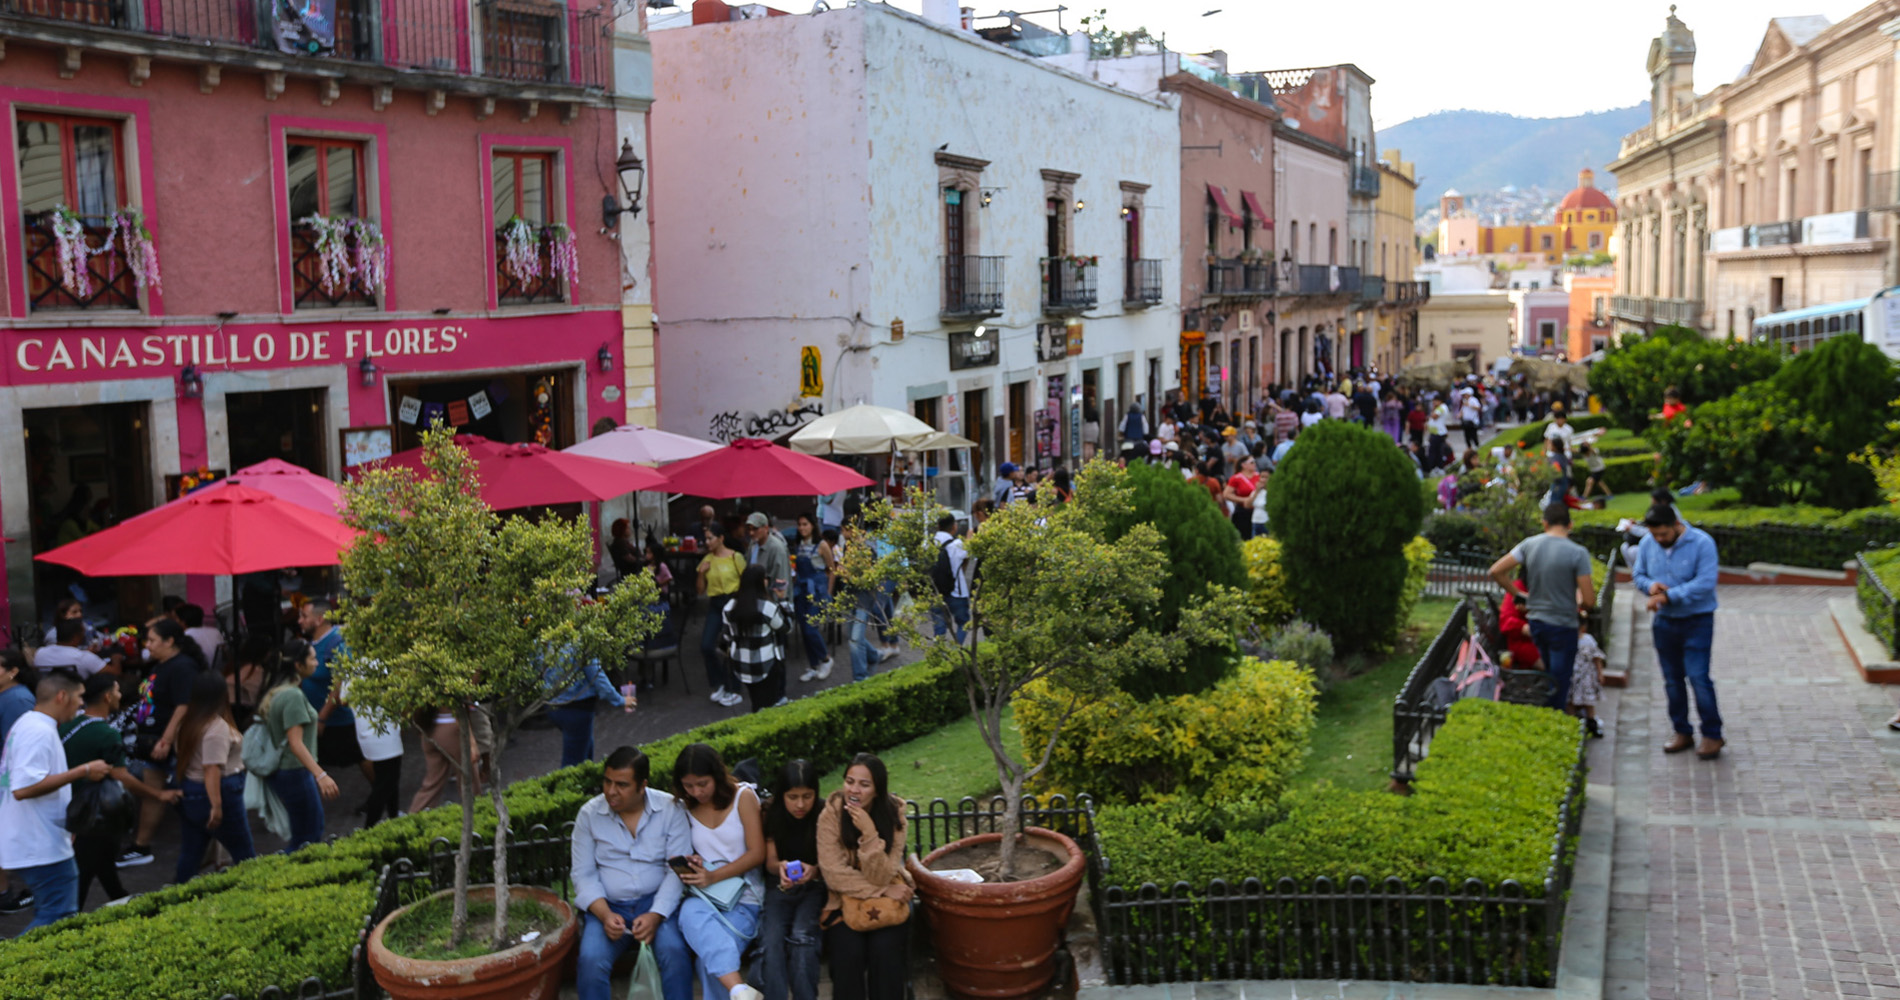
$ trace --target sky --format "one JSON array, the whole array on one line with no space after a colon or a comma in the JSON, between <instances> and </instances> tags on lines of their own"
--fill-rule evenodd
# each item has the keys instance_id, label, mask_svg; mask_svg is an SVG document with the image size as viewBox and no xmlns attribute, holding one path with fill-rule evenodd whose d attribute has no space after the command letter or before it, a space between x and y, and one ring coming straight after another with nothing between
<instances>
[{"instance_id":1,"label":"sky","mask_svg":"<svg viewBox=\"0 0 1900 1000\"><path fill-rule=\"evenodd\" d=\"M1076 31L1079 18L1106 7L1109 26L1121 30L1143 27L1165 38L1170 48L1191 53L1224 47L1233 71L1293 68L1351 62L1372 76L1375 126L1381 128L1440 110L1466 109L1503 112L1524 117L1563 117L1635 104L1648 98L1648 80L1644 66L1649 43L1662 29L1670 5L1662 0L1602 0L1499 5L1468 0L1334 0L1083 0L1062 14L1064 29ZM1772 17L1819 14L1837 22L1866 4L1834 0L1678 0L1678 16L1694 32L1697 44L1696 88L1699 93L1733 79L1752 58ZM921 13L922 0L891 0L894 7ZM1000 9L965 0L982 17ZM1029 19L1054 27L1054 14L1039 14ZM1057 5L1033 2L1016 5L1022 11Z\"/></svg>"}]
</instances>

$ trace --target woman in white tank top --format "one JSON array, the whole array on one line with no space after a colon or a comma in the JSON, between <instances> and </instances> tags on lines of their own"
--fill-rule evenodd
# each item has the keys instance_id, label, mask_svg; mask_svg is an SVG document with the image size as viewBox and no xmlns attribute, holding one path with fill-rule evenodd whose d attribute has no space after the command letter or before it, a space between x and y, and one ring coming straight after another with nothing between
<instances>
[{"instance_id":1,"label":"woman in white tank top","mask_svg":"<svg viewBox=\"0 0 1900 1000\"><path fill-rule=\"evenodd\" d=\"M688 809L693 854L679 878L689 889L675 916L687 946L694 952L701 977L704 1000L716 1000L723 992L733 1000L761 1000L761 993L743 982L740 972L742 954L748 942L756 935L763 901L761 870L766 854L761 807L755 789L732 778L716 750L698 742L683 749L674 766L674 794Z\"/></svg>"}]
</instances>

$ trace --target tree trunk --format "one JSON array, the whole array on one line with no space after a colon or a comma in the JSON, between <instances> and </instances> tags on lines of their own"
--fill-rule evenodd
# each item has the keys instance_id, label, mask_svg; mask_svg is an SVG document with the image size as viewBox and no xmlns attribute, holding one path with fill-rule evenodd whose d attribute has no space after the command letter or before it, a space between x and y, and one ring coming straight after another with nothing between
<instances>
[{"instance_id":1,"label":"tree trunk","mask_svg":"<svg viewBox=\"0 0 1900 1000\"><path fill-rule=\"evenodd\" d=\"M495 952L507 947L506 934L510 895L507 858L509 823L509 816L505 800L500 757L506 736L497 731L494 750L490 762L490 791L497 818L494 846L493 875L495 908L491 947Z\"/></svg>"},{"instance_id":2,"label":"tree trunk","mask_svg":"<svg viewBox=\"0 0 1900 1000\"><path fill-rule=\"evenodd\" d=\"M457 723L457 739L456 758L460 772L460 798L462 809L461 837L455 860L453 883L453 905L451 923L450 947L458 947L465 939L468 921L468 897L469 871L472 858L474 829L474 799L473 778L475 769L472 747L473 729L467 708L460 708L453 713Z\"/></svg>"},{"instance_id":3,"label":"tree trunk","mask_svg":"<svg viewBox=\"0 0 1900 1000\"><path fill-rule=\"evenodd\" d=\"M1012 775L1004 780L1002 791L1005 801L1005 816L1002 836L998 843L999 861L997 878L999 882L1015 881L1016 875L1016 850L1023 826L1023 779Z\"/></svg>"}]
</instances>

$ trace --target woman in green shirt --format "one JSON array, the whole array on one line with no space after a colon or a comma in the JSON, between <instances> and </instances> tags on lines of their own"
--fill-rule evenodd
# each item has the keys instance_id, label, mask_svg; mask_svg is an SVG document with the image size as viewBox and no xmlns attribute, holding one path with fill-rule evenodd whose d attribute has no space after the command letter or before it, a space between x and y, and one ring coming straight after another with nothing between
<instances>
[{"instance_id":1,"label":"woman in green shirt","mask_svg":"<svg viewBox=\"0 0 1900 1000\"><path fill-rule=\"evenodd\" d=\"M724 535L715 531L707 534L709 552L698 566L698 590L709 598L706 622L702 633L701 648L708 684L712 689L711 701L730 707L744 700L716 648L724 608L738 588L740 575L746 567L745 556L733 548Z\"/></svg>"},{"instance_id":2,"label":"woman in green shirt","mask_svg":"<svg viewBox=\"0 0 1900 1000\"><path fill-rule=\"evenodd\" d=\"M265 779L288 813L291 830L287 852L321 840L326 825L322 800L337 798L338 787L317 762L318 716L298 685L317 670L317 653L312 643L300 638L287 641L277 661L269 666L260 715L265 719L269 735L284 756L277 770Z\"/></svg>"}]
</instances>

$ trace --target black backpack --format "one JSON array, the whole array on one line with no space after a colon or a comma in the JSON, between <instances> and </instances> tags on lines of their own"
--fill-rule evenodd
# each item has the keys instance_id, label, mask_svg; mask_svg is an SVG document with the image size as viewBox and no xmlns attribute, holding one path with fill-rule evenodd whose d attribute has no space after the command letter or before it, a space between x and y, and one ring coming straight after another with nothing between
<instances>
[{"instance_id":1,"label":"black backpack","mask_svg":"<svg viewBox=\"0 0 1900 1000\"><path fill-rule=\"evenodd\" d=\"M953 596L956 582L951 557L948 551L949 546L953 542L946 542L940 545L936 561L931 570L930 577L935 588L942 597L947 598Z\"/></svg>"}]
</instances>

